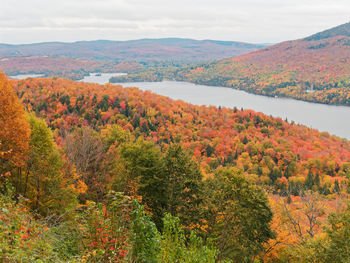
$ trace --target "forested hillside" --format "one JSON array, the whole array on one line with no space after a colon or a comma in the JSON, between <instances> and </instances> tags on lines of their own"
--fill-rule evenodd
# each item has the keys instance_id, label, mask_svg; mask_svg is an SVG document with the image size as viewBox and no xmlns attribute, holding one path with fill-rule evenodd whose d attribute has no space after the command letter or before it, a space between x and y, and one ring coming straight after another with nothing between
<instances>
[{"instance_id":1,"label":"forested hillside","mask_svg":"<svg viewBox=\"0 0 350 263\"><path fill-rule=\"evenodd\" d=\"M12 81L16 91L24 105L44 118L52 129L69 131L76 126L90 126L98 130L109 124L114 123L160 145L169 144L178 140L193 151L194 155L199 161L218 165L226 163L234 163L243 168L247 172L261 176L259 180L269 180L270 175L273 179L272 170L276 172L276 180L282 177L306 176L310 167L321 176L341 176L350 158L350 142L311 129L249 110L197 106L171 99L148 92L143 92L137 89L126 89L120 86L90 84L61 80L35 78L26 80Z\"/></svg>"},{"instance_id":2,"label":"forested hillside","mask_svg":"<svg viewBox=\"0 0 350 263\"><path fill-rule=\"evenodd\" d=\"M284 42L249 54L237 57L186 69L177 74L178 78L187 80L198 83L203 83L213 85L220 85L242 89L254 93L271 96L283 96L310 101L319 102L329 104L337 104L350 105L350 38L349 34L350 30L350 22L340 26L312 36L304 39Z\"/></svg>"},{"instance_id":3,"label":"forested hillside","mask_svg":"<svg viewBox=\"0 0 350 263\"><path fill-rule=\"evenodd\" d=\"M60 79L41 78L9 81L1 73L0 84L0 165L0 249L5 260L32 262L39 259L45 262L296 262L329 262L349 259L346 250L349 240L348 228L350 213L347 208L348 184L350 173L350 142L325 133L249 110L197 106L133 88L125 88L121 86L89 84Z\"/></svg>"},{"instance_id":4,"label":"forested hillside","mask_svg":"<svg viewBox=\"0 0 350 263\"><path fill-rule=\"evenodd\" d=\"M127 41L110 41L106 40L92 41L84 41L69 43L58 42L18 45L0 44L0 68L6 73L12 75L30 73L43 73L49 76L56 75L67 78L79 79L90 72L131 72L142 68L157 67L167 67L180 66L225 58L244 54L266 46L267 45L252 44L239 42L227 41L203 40L203 41L188 39L167 38L165 39L146 39Z\"/></svg>"},{"instance_id":5,"label":"forested hillside","mask_svg":"<svg viewBox=\"0 0 350 263\"><path fill-rule=\"evenodd\" d=\"M118 67L113 63L107 63L99 61L73 59L65 57L14 57L12 58L6 58L0 59L0 67L6 72L10 73L11 75L24 74L33 74L37 73L49 75L59 75L66 78L78 79L82 78L90 72L101 71L109 72L119 70L123 70L122 64ZM137 68L136 64L133 68Z\"/></svg>"},{"instance_id":6,"label":"forested hillside","mask_svg":"<svg viewBox=\"0 0 350 263\"><path fill-rule=\"evenodd\" d=\"M125 76L113 81L137 81L148 80L157 81L168 78L210 85L231 87L248 91L252 93L271 96L289 97L309 101L330 104L350 105L350 23L348 23L302 39L284 42L243 55L225 59L215 62L186 67L169 71L154 72L150 71L135 75Z\"/></svg>"}]
</instances>

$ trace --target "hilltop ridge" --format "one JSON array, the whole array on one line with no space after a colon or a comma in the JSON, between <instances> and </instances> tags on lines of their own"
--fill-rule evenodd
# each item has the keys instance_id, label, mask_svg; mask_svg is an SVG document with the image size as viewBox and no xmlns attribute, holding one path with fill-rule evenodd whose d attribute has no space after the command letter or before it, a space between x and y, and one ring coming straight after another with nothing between
<instances>
[{"instance_id":1,"label":"hilltop ridge","mask_svg":"<svg viewBox=\"0 0 350 263\"><path fill-rule=\"evenodd\" d=\"M345 36L350 37L350 22L343 24L329 29L312 35L303 39L306 41L308 41L319 40L329 38L337 36Z\"/></svg>"}]
</instances>

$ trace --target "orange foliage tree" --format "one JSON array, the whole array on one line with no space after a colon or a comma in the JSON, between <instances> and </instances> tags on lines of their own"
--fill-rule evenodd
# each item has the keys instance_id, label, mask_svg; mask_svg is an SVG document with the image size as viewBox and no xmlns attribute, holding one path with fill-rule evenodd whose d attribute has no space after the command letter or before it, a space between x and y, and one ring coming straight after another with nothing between
<instances>
[{"instance_id":1,"label":"orange foliage tree","mask_svg":"<svg viewBox=\"0 0 350 263\"><path fill-rule=\"evenodd\" d=\"M23 107L20 103L13 89L4 74L0 72L0 151L4 153L0 155L0 169L6 169L4 165L8 162L16 166L23 166L25 162L25 158L29 145L28 145L30 133L30 129L25 117Z\"/></svg>"}]
</instances>

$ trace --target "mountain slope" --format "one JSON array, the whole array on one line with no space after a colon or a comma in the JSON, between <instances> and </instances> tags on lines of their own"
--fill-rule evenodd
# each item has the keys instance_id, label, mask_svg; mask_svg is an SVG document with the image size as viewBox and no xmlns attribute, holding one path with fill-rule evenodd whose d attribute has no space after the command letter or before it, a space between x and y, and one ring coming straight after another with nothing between
<instances>
[{"instance_id":1,"label":"mountain slope","mask_svg":"<svg viewBox=\"0 0 350 263\"><path fill-rule=\"evenodd\" d=\"M254 93L271 96L283 96L310 101L325 103L350 105L350 22L303 39L285 42L244 55L215 62L198 65L194 67L186 67L174 73L178 80L184 80L198 83L239 88Z\"/></svg>"}]
</instances>

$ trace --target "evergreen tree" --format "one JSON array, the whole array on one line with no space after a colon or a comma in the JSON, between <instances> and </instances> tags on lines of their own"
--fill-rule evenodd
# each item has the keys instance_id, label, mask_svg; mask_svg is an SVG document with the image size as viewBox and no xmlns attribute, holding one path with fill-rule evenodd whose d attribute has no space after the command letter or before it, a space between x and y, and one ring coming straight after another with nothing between
<instances>
[{"instance_id":1,"label":"evergreen tree","mask_svg":"<svg viewBox=\"0 0 350 263\"><path fill-rule=\"evenodd\" d=\"M213 156L212 155L214 152L214 148L209 144L207 145L205 151L206 149L206 153L207 157Z\"/></svg>"},{"instance_id":2,"label":"evergreen tree","mask_svg":"<svg viewBox=\"0 0 350 263\"><path fill-rule=\"evenodd\" d=\"M247 137L245 135L242 142L243 144L247 144L249 142Z\"/></svg>"},{"instance_id":3,"label":"evergreen tree","mask_svg":"<svg viewBox=\"0 0 350 263\"><path fill-rule=\"evenodd\" d=\"M318 172L316 172L314 183L317 187L320 187L320 177Z\"/></svg>"},{"instance_id":4,"label":"evergreen tree","mask_svg":"<svg viewBox=\"0 0 350 263\"><path fill-rule=\"evenodd\" d=\"M311 170L310 168L305 182L305 187L307 190L311 190L314 184L314 179L313 175L311 171Z\"/></svg>"},{"instance_id":5,"label":"evergreen tree","mask_svg":"<svg viewBox=\"0 0 350 263\"><path fill-rule=\"evenodd\" d=\"M107 95L103 96L103 97L101 101L97 107L98 108L102 110L103 112L108 111L109 105L109 97L110 96Z\"/></svg>"},{"instance_id":6,"label":"evergreen tree","mask_svg":"<svg viewBox=\"0 0 350 263\"><path fill-rule=\"evenodd\" d=\"M279 169L280 168L274 167L270 173L269 172L269 176L270 178L272 183L274 184L276 182L277 178L280 178L281 177L281 173Z\"/></svg>"},{"instance_id":7,"label":"evergreen tree","mask_svg":"<svg viewBox=\"0 0 350 263\"><path fill-rule=\"evenodd\" d=\"M331 190L330 192L329 188L327 184L324 184L323 186L319 188L319 192L324 195L328 195L331 194Z\"/></svg>"},{"instance_id":8,"label":"evergreen tree","mask_svg":"<svg viewBox=\"0 0 350 263\"><path fill-rule=\"evenodd\" d=\"M334 184L333 193L341 194L340 193L340 189L339 182L338 180L335 180Z\"/></svg>"},{"instance_id":9,"label":"evergreen tree","mask_svg":"<svg viewBox=\"0 0 350 263\"><path fill-rule=\"evenodd\" d=\"M237 160L239 155L238 152L237 148L233 157L234 160Z\"/></svg>"}]
</instances>

